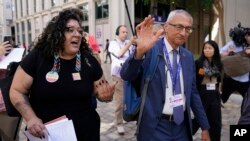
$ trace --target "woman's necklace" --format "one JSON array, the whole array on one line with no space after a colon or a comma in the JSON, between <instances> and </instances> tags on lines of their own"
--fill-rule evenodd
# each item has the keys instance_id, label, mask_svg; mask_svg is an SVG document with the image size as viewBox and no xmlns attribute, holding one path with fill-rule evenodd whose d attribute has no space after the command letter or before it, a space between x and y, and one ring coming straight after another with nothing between
<instances>
[{"instance_id":1,"label":"woman's necklace","mask_svg":"<svg viewBox=\"0 0 250 141\"><path fill-rule=\"evenodd\" d=\"M59 78L60 64L61 66L60 61L60 59L58 54L55 54L54 57L54 62L52 70L47 73L46 76L46 80L51 83L52 83L56 82ZM78 72L72 73L72 77L74 81L79 80L81 80L80 72L81 70L81 55L79 51L76 56L75 70Z\"/></svg>"}]
</instances>

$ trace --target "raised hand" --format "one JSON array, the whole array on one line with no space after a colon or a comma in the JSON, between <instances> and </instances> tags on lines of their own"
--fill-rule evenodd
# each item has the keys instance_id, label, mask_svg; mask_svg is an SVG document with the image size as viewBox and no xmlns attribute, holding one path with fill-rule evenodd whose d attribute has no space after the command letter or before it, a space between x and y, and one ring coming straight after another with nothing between
<instances>
[{"instance_id":1,"label":"raised hand","mask_svg":"<svg viewBox=\"0 0 250 141\"><path fill-rule=\"evenodd\" d=\"M152 16L150 15L144 19L136 28L137 38L136 40L137 46L135 57L137 59L141 59L146 52L151 49L156 42L163 33L165 31L162 29L158 30L155 35L153 32L153 28L154 18L150 17Z\"/></svg>"}]
</instances>

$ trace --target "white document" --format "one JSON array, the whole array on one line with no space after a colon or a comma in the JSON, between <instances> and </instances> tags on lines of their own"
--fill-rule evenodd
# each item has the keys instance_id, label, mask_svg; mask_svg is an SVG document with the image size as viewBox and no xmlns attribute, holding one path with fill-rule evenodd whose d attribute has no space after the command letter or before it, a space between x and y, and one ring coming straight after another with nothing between
<instances>
[{"instance_id":1,"label":"white document","mask_svg":"<svg viewBox=\"0 0 250 141\"><path fill-rule=\"evenodd\" d=\"M21 61L25 50L24 48L13 48L11 52L5 57L3 59L0 63L0 69L7 69L7 67L10 63L11 62L17 62Z\"/></svg>"},{"instance_id":2,"label":"white document","mask_svg":"<svg viewBox=\"0 0 250 141\"><path fill-rule=\"evenodd\" d=\"M24 133L29 140L32 141L77 141L77 140L73 124L72 120L68 120L67 118L65 119L61 119L54 122L52 122L46 125L45 126L48 132L48 136L47 134L45 134L45 138L41 138L35 137L28 132L29 131L24 131Z\"/></svg>"},{"instance_id":3,"label":"white document","mask_svg":"<svg viewBox=\"0 0 250 141\"><path fill-rule=\"evenodd\" d=\"M68 120L68 121L61 122L56 124L50 125L52 124L46 125L46 127L49 133L49 139L52 139L48 141L77 141L77 140L73 124L72 120Z\"/></svg>"},{"instance_id":4,"label":"white document","mask_svg":"<svg viewBox=\"0 0 250 141\"><path fill-rule=\"evenodd\" d=\"M50 140L49 139L49 138L47 134L45 134L45 138L40 138L36 137L31 134L26 130L25 132L24 130L24 135L31 141L52 141Z\"/></svg>"}]
</instances>

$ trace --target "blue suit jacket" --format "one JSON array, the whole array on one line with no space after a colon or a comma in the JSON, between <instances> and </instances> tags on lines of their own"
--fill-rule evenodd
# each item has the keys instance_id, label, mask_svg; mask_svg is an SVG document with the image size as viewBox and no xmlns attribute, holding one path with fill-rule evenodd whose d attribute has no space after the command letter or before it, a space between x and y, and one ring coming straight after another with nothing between
<instances>
[{"instance_id":1,"label":"blue suit jacket","mask_svg":"<svg viewBox=\"0 0 250 141\"><path fill-rule=\"evenodd\" d=\"M165 86L166 82L165 78L165 63L162 45L163 40L159 40L150 51L147 52L144 59L140 60L134 60L134 53L127 59L123 66L121 70L121 77L125 80L135 80L139 74L143 74L149 68L149 64L151 57L151 53L152 49L158 48L159 52L153 55L158 55L159 59L155 73L152 79L149 83L144 110L142 116L141 123L139 129L139 133L137 137L138 141L145 141L149 140L154 132L154 130L158 123L161 117L162 112L165 101ZM191 108L200 125L202 129L209 129L209 124L201 102L199 94L196 88L196 81L195 64L194 59L192 53L181 46L180 51L180 56L184 82L184 93L186 97L186 113L185 117L189 117L188 118L189 123L188 123L190 130L190 138L192 135ZM141 89L142 91L143 81L141 81Z\"/></svg>"}]
</instances>

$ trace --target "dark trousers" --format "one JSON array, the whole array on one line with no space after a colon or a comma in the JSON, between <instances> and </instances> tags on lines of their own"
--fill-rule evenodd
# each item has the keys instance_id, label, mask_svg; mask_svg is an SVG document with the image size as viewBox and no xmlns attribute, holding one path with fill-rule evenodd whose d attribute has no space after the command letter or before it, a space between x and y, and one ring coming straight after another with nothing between
<instances>
[{"instance_id":1,"label":"dark trousers","mask_svg":"<svg viewBox=\"0 0 250 141\"><path fill-rule=\"evenodd\" d=\"M204 88L203 90L199 90L201 99L203 104L204 109L208 119L210 127L209 132L209 136L210 134L211 141L220 141L221 137L222 122L221 111L220 93L219 93L218 89L213 91L208 91ZM196 119L194 118L192 122L193 122L193 134L195 134L200 127L200 126Z\"/></svg>"},{"instance_id":2,"label":"dark trousers","mask_svg":"<svg viewBox=\"0 0 250 141\"><path fill-rule=\"evenodd\" d=\"M179 125L175 124L175 122L173 121L169 121L165 119L161 119L158 124L154 131L152 138L151 137L150 141L190 141L192 140L191 137L189 130L188 122L189 121L185 120Z\"/></svg>"},{"instance_id":3,"label":"dark trousers","mask_svg":"<svg viewBox=\"0 0 250 141\"><path fill-rule=\"evenodd\" d=\"M111 64L112 61L111 56L112 55L108 52L106 55L106 57L105 62L107 62L108 57L109 59Z\"/></svg>"},{"instance_id":4,"label":"dark trousers","mask_svg":"<svg viewBox=\"0 0 250 141\"><path fill-rule=\"evenodd\" d=\"M226 76L224 76L223 81L222 91L221 98L224 104L225 103L226 103L230 96L233 92L238 91L243 97L244 99L245 94L247 91L249 87L250 82L249 81L247 82L240 82L235 80L230 77Z\"/></svg>"}]
</instances>

